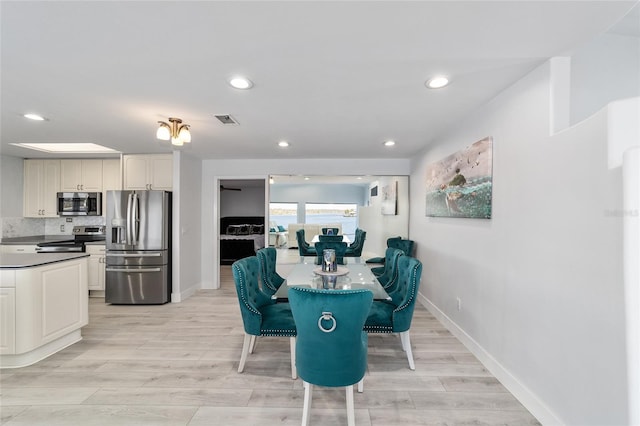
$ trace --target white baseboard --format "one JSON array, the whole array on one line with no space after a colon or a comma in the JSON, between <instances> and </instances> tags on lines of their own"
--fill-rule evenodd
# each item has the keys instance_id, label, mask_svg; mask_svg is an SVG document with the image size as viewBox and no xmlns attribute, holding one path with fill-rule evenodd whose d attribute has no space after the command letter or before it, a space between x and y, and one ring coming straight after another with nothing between
<instances>
[{"instance_id":1,"label":"white baseboard","mask_svg":"<svg viewBox=\"0 0 640 426\"><path fill-rule=\"evenodd\" d=\"M196 285L189 287L189 288L179 292L172 292L171 297L171 303L179 303L184 300L194 295L197 290L201 288L202 288L202 283L198 283L200 284Z\"/></svg>"},{"instance_id":2,"label":"white baseboard","mask_svg":"<svg viewBox=\"0 0 640 426\"><path fill-rule=\"evenodd\" d=\"M418 293L418 301L442 323L501 383L514 397L518 399L529 412L534 415L539 422L544 425L565 425L558 416L549 409L539 397L528 389L525 385L521 383L489 353L444 313L429 300L420 293Z\"/></svg>"}]
</instances>

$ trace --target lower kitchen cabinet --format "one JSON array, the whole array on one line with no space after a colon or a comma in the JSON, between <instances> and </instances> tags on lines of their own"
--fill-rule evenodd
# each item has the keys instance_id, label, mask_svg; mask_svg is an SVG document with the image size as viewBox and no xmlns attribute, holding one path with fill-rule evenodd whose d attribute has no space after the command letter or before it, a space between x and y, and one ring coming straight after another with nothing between
<instances>
[{"instance_id":1,"label":"lower kitchen cabinet","mask_svg":"<svg viewBox=\"0 0 640 426\"><path fill-rule=\"evenodd\" d=\"M0 364L5 368L20 367L34 363L81 339L80 329L88 323L87 272L87 258L79 258L38 266L0 270Z\"/></svg>"},{"instance_id":2,"label":"lower kitchen cabinet","mask_svg":"<svg viewBox=\"0 0 640 426\"><path fill-rule=\"evenodd\" d=\"M15 288L0 288L0 353L15 353ZM13 278L8 276L1 276L2 280Z\"/></svg>"},{"instance_id":3,"label":"lower kitchen cabinet","mask_svg":"<svg viewBox=\"0 0 640 426\"><path fill-rule=\"evenodd\" d=\"M105 262L106 258L105 254L106 250L105 245L99 244L100 245L86 244L86 251L90 256L88 262L88 290L93 291L103 291L105 288Z\"/></svg>"},{"instance_id":4,"label":"lower kitchen cabinet","mask_svg":"<svg viewBox=\"0 0 640 426\"><path fill-rule=\"evenodd\" d=\"M6 244L4 245L0 245L0 252L5 253L36 253L36 245L10 245Z\"/></svg>"}]
</instances>

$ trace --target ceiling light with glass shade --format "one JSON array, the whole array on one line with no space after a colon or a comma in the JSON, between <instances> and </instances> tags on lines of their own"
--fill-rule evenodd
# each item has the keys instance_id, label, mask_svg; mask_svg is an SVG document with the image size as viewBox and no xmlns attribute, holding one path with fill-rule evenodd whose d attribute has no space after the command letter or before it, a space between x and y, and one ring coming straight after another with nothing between
<instances>
[{"instance_id":1,"label":"ceiling light with glass shade","mask_svg":"<svg viewBox=\"0 0 640 426\"><path fill-rule=\"evenodd\" d=\"M168 118L169 124L163 121L159 121L159 127L156 134L157 139L162 140L171 140L172 145L177 146L182 146L186 143L191 143L191 136L189 128L190 126L186 124L182 124L182 119L172 117Z\"/></svg>"}]
</instances>

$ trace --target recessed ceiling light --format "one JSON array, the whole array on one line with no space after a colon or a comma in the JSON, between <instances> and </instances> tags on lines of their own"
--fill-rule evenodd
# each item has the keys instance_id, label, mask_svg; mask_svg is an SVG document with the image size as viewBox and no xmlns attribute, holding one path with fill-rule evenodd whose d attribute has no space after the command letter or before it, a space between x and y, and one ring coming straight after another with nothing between
<instances>
[{"instance_id":1,"label":"recessed ceiling light","mask_svg":"<svg viewBox=\"0 0 640 426\"><path fill-rule=\"evenodd\" d=\"M435 89L444 87L449 84L449 80L447 77L443 76L436 76L430 79L425 83L427 88Z\"/></svg>"},{"instance_id":2,"label":"recessed ceiling light","mask_svg":"<svg viewBox=\"0 0 640 426\"><path fill-rule=\"evenodd\" d=\"M45 118L37 114L32 113L28 113L23 115L25 118L37 121L44 121L45 119Z\"/></svg>"},{"instance_id":3,"label":"recessed ceiling light","mask_svg":"<svg viewBox=\"0 0 640 426\"><path fill-rule=\"evenodd\" d=\"M384 142L383 145L387 147L391 147L395 145L395 141L391 140L388 140Z\"/></svg>"},{"instance_id":4,"label":"recessed ceiling light","mask_svg":"<svg viewBox=\"0 0 640 426\"><path fill-rule=\"evenodd\" d=\"M288 142L283 140L283 141L278 142L278 146L284 148L289 147L289 143Z\"/></svg>"},{"instance_id":5,"label":"recessed ceiling light","mask_svg":"<svg viewBox=\"0 0 640 426\"><path fill-rule=\"evenodd\" d=\"M304 178L305 182L306 181L310 180L310 177L306 176Z\"/></svg>"},{"instance_id":6,"label":"recessed ceiling light","mask_svg":"<svg viewBox=\"0 0 640 426\"><path fill-rule=\"evenodd\" d=\"M12 143L12 145L25 148L51 153L75 153L84 154L107 153L117 153L118 151L99 145L91 143Z\"/></svg>"},{"instance_id":7,"label":"recessed ceiling light","mask_svg":"<svg viewBox=\"0 0 640 426\"><path fill-rule=\"evenodd\" d=\"M229 84L233 87L239 89L248 89L252 87L253 83L248 79L244 77L236 76L229 80Z\"/></svg>"}]
</instances>

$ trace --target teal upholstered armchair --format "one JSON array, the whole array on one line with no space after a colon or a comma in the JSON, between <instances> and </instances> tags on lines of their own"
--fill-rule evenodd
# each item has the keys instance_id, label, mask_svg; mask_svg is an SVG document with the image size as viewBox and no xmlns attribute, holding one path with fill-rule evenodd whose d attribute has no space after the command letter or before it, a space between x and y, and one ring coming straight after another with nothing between
<instances>
[{"instance_id":1,"label":"teal upholstered armchair","mask_svg":"<svg viewBox=\"0 0 640 426\"><path fill-rule=\"evenodd\" d=\"M403 252L400 250L392 248L387 248L385 254L385 265L383 269L383 273L379 276L377 278L381 285L388 291L395 288L398 275L398 261L399 257L403 255Z\"/></svg>"},{"instance_id":2,"label":"teal upholstered armchair","mask_svg":"<svg viewBox=\"0 0 640 426\"><path fill-rule=\"evenodd\" d=\"M243 372L248 353L253 353L256 337L261 336L281 336L290 338L292 379L297 377L295 366L295 344L296 328L289 303L276 303L260 289L258 279L260 267L256 256L252 256L237 261L232 264L232 270L239 302L245 333L241 357L238 369L239 373Z\"/></svg>"},{"instance_id":3,"label":"teal upholstered armchair","mask_svg":"<svg viewBox=\"0 0 640 426\"><path fill-rule=\"evenodd\" d=\"M298 247L300 256L316 256L316 248L312 247L306 242L304 229L300 229L296 231L296 238L298 243Z\"/></svg>"},{"instance_id":4,"label":"teal upholstered armchair","mask_svg":"<svg viewBox=\"0 0 640 426\"><path fill-rule=\"evenodd\" d=\"M349 257L361 257L363 248L366 237L366 232L358 227L355 232L354 242L349 245L347 249L346 256Z\"/></svg>"},{"instance_id":5,"label":"teal upholstered armchair","mask_svg":"<svg viewBox=\"0 0 640 426\"><path fill-rule=\"evenodd\" d=\"M303 381L305 392L302 425L308 425L312 399L312 385L331 387L346 387L346 400L348 425L355 425L353 385L357 383L361 386L367 367L367 335L362 330L374 296L369 290L324 290L296 287L292 287L287 291L298 333L296 344L296 365L298 373Z\"/></svg>"},{"instance_id":6,"label":"teal upholstered armchair","mask_svg":"<svg viewBox=\"0 0 640 426\"><path fill-rule=\"evenodd\" d=\"M315 247L317 254L316 260L316 264L321 265L323 262L323 250L328 249L334 249L336 253L336 263L339 264L344 265L345 263L344 259L347 248L347 243L343 242L319 242L315 243Z\"/></svg>"},{"instance_id":7,"label":"teal upholstered armchair","mask_svg":"<svg viewBox=\"0 0 640 426\"><path fill-rule=\"evenodd\" d=\"M257 251L256 254L260 264L260 278L263 292L271 297L286 280L276 272L277 250L272 247L267 247Z\"/></svg>"},{"instance_id":8,"label":"teal upholstered armchair","mask_svg":"<svg viewBox=\"0 0 640 426\"><path fill-rule=\"evenodd\" d=\"M374 302L365 324L364 330L370 333L399 333L403 349L406 353L411 371L416 369L412 353L409 332L421 277L422 265L420 261L414 258L402 255L398 259L398 274L395 289L389 292L392 301L378 301Z\"/></svg>"}]
</instances>

